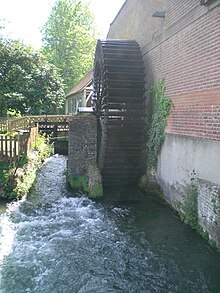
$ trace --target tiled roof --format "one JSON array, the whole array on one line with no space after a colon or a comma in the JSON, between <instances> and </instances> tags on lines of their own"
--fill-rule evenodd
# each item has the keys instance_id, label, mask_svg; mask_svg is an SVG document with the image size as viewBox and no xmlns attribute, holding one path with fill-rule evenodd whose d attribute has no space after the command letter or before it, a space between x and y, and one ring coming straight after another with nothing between
<instances>
[{"instance_id":1,"label":"tiled roof","mask_svg":"<svg viewBox=\"0 0 220 293\"><path fill-rule=\"evenodd\" d=\"M76 93L81 91L88 85L91 80L92 82L93 76L93 69L89 71L79 82L79 83L76 84L69 92L66 96L68 97Z\"/></svg>"}]
</instances>

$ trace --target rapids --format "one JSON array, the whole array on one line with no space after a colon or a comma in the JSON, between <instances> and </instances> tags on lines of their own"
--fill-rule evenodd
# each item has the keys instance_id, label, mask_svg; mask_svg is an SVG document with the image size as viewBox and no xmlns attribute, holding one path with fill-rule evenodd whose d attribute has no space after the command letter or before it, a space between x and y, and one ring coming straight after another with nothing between
<instances>
[{"instance_id":1,"label":"rapids","mask_svg":"<svg viewBox=\"0 0 220 293\"><path fill-rule=\"evenodd\" d=\"M138 293L210 293L220 293L220 256L210 248L207 243L182 223L171 210L157 199L150 197L145 197L137 191L130 191L121 199L110 192L103 201L90 201L84 194L74 198L66 188L65 179L66 156L53 156L46 162L38 173L36 183L27 200L23 200L9 204L6 211L0 216L0 293L105 293L109 292ZM134 200L125 200L132 197Z\"/></svg>"}]
</instances>

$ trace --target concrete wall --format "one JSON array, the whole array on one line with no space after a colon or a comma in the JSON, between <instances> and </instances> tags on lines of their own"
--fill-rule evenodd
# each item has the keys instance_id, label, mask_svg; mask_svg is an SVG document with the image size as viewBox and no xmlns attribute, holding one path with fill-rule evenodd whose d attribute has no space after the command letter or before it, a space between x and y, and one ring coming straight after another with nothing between
<instances>
[{"instance_id":1,"label":"concrete wall","mask_svg":"<svg viewBox=\"0 0 220 293\"><path fill-rule=\"evenodd\" d=\"M190 180L192 177L193 170L195 173L195 177L198 179L205 180L213 183L220 186L220 157L219 153L220 147L218 141L213 141L204 139L196 138L190 138L186 136L178 136L170 134L167 134L158 162L158 179L162 186L163 185L167 195L172 194L172 190L168 190L170 186L173 186L176 191L178 188L178 181L184 186L190 184Z\"/></svg>"},{"instance_id":2,"label":"concrete wall","mask_svg":"<svg viewBox=\"0 0 220 293\"><path fill-rule=\"evenodd\" d=\"M166 129L166 139L158 159L157 174L157 179L163 190L166 200L176 208L184 202L184 195L191 183L191 179L195 180L198 187L198 215L200 224L209 234L210 238L214 239L220 248L220 118L220 1L209 1L209 5L201 5L200 0L127 0L111 25L108 35L109 39L135 39L140 45L142 51L145 68L147 86L155 82L159 79L165 79L166 89L166 94L172 99L173 105ZM165 19L153 18L152 14L156 11L166 11Z\"/></svg>"},{"instance_id":3,"label":"concrete wall","mask_svg":"<svg viewBox=\"0 0 220 293\"><path fill-rule=\"evenodd\" d=\"M157 171L157 176L158 182L162 188L166 199L172 206L177 207L181 204L183 205L188 188L193 180L198 188L198 215L200 224L210 235L213 240L220 246L220 193L220 155L218 155L220 150L219 142L198 138L190 138L186 136L178 136L171 134L167 134L158 162Z\"/></svg>"}]
</instances>

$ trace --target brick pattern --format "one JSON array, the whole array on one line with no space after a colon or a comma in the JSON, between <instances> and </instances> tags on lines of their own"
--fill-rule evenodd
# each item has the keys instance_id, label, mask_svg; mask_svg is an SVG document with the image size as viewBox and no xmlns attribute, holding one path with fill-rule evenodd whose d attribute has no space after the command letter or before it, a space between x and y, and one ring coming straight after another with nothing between
<instances>
[{"instance_id":1,"label":"brick pattern","mask_svg":"<svg viewBox=\"0 0 220 293\"><path fill-rule=\"evenodd\" d=\"M213 140L220 140L220 25L220 5L209 11L207 7L201 6L199 0L186 1L180 0L163 1L151 0L147 1L137 0L127 0L123 8L112 24L108 36L110 38L135 38L139 43L141 47L146 71L146 80L147 84L155 83L159 79L164 78L166 83L166 94L172 99L174 106L168 121L168 126L166 130L169 133L205 138ZM151 17L152 11L163 9L167 11L165 21Z\"/></svg>"},{"instance_id":2,"label":"brick pattern","mask_svg":"<svg viewBox=\"0 0 220 293\"><path fill-rule=\"evenodd\" d=\"M199 0L192 0L188 1L178 0L168 0L170 1L162 0L127 0L121 10L116 17L112 23L108 34L107 38L120 39L137 39L142 48L155 37L160 31L165 29L173 25L173 23L178 21L183 17L187 18L187 13L199 5ZM165 19L153 18L152 16L155 11L165 11L166 15Z\"/></svg>"},{"instance_id":3,"label":"brick pattern","mask_svg":"<svg viewBox=\"0 0 220 293\"><path fill-rule=\"evenodd\" d=\"M215 105L214 104L210 105L205 105L185 106L180 106L177 110L173 109L170 116L168 121L169 121L167 129L167 133L177 133L177 134L204 138L216 140L220 140L220 104Z\"/></svg>"},{"instance_id":4,"label":"brick pattern","mask_svg":"<svg viewBox=\"0 0 220 293\"><path fill-rule=\"evenodd\" d=\"M171 96L179 94L193 92L197 91L214 89L218 88L220 91L220 19L219 15L220 11L220 7L208 13L169 39L160 44L143 57L146 65L147 79L153 74L155 80L162 77L166 78L167 94Z\"/></svg>"}]
</instances>

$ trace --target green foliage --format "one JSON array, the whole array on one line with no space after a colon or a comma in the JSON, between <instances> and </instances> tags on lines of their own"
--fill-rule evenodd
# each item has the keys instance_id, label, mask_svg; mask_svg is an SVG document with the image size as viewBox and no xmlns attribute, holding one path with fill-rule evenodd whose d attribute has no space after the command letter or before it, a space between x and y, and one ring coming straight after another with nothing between
<instances>
[{"instance_id":1,"label":"green foliage","mask_svg":"<svg viewBox=\"0 0 220 293\"><path fill-rule=\"evenodd\" d=\"M39 162L43 162L46 158L50 156L52 152L52 147L51 147L47 138L46 135L38 135L37 139L36 140L34 145L33 146L33 150L38 152L38 154Z\"/></svg>"},{"instance_id":2,"label":"green foliage","mask_svg":"<svg viewBox=\"0 0 220 293\"><path fill-rule=\"evenodd\" d=\"M39 136L33 149L28 155L22 155L18 163L14 164L4 163L0 162L0 181L4 191L3 197L10 199L19 199L26 195L29 191L35 180L36 174L37 169L41 166L43 161L50 155L50 147L47 142L46 138L43 136Z\"/></svg>"},{"instance_id":3,"label":"green foliage","mask_svg":"<svg viewBox=\"0 0 220 293\"><path fill-rule=\"evenodd\" d=\"M27 165L25 171L21 177L16 179L16 186L12 191L10 194L11 198L15 198L20 199L28 193L34 182L36 177L36 166L29 168L31 167Z\"/></svg>"},{"instance_id":4,"label":"green foliage","mask_svg":"<svg viewBox=\"0 0 220 293\"><path fill-rule=\"evenodd\" d=\"M198 218L198 191L196 186L192 184L188 187L185 198L184 199L183 213L181 215L181 219L188 225L194 229L197 230L199 229Z\"/></svg>"},{"instance_id":5,"label":"green foliage","mask_svg":"<svg viewBox=\"0 0 220 293\"><path fill-rule=\"evenodd\" d=\"M21 117L21 114L19 110L9 108L7 111L7 115L11 118L16 118Z\"/></svg>"},{"instance_id":6,"label":"green foliage","mask_svg":"<svg viewBox=\"0 0 220 293\"><path fill-rule=\"evenodd\" d=\"M167 119L166 119L169 114L172 103L170 98L165 95L165 84L164 80L159 80L155 86L151 86L149 92L148 110L147 117L147 168L150 169L156 165L157 161L157 157L161 149L165 136L165 128L167 124Z\"/></svg>"},{"instance_id":7,"label":"green foliage","mask_svg":"<svg viewBox=\"0 0 220 293\"><path fill-rule=\"evenodd\" d=\"M5 190L7 188L8 180L10 172L11 165L9 164L11 163L5 162L0 162L0 186Z\"/></svg>"},{"instance_id":8,"label":"green foliage","mask_svg":"<svg viewBox=\"0 0 220 293\"><path fill-rule=\"evenodd\" d=\"M96 41L94 21L94 17L87 3L81 0L57 0L52 10L48 20L43 29L43 53L47 56L48 60L58 68L59 68L59 72L63 79L66 87L66 92L87 73L93 67L93 58Z\"/></svg>"},{"instance_id":9,"label":"green foliage","mask_svg":"<svg viewBox=\"0 0 220 293\"><path fill-rule=\"evenodd\" d=\"M20 155L20 158L17 164L17 167L20 168L24 167L28 162L28 158L27 154L24 153Z\"/></svg>"},{"instance_id":10,"label":"green foliage","mask_svg":"<svg viewBox=\"0 0 220 293\"><path fill-rule=\"evenodd\" d=\"M45 57L38 52L36 52L29 46L27 46L18 41L5 40L1 39L0 42L0 102L1 106L0 111L0 116L6 115L8 111L11 112L16 112L22 114L40 114L44 113L53 114L61 112L65 98L62 81L54 65L49 64Z\"/></svg>"}]
</instances>

